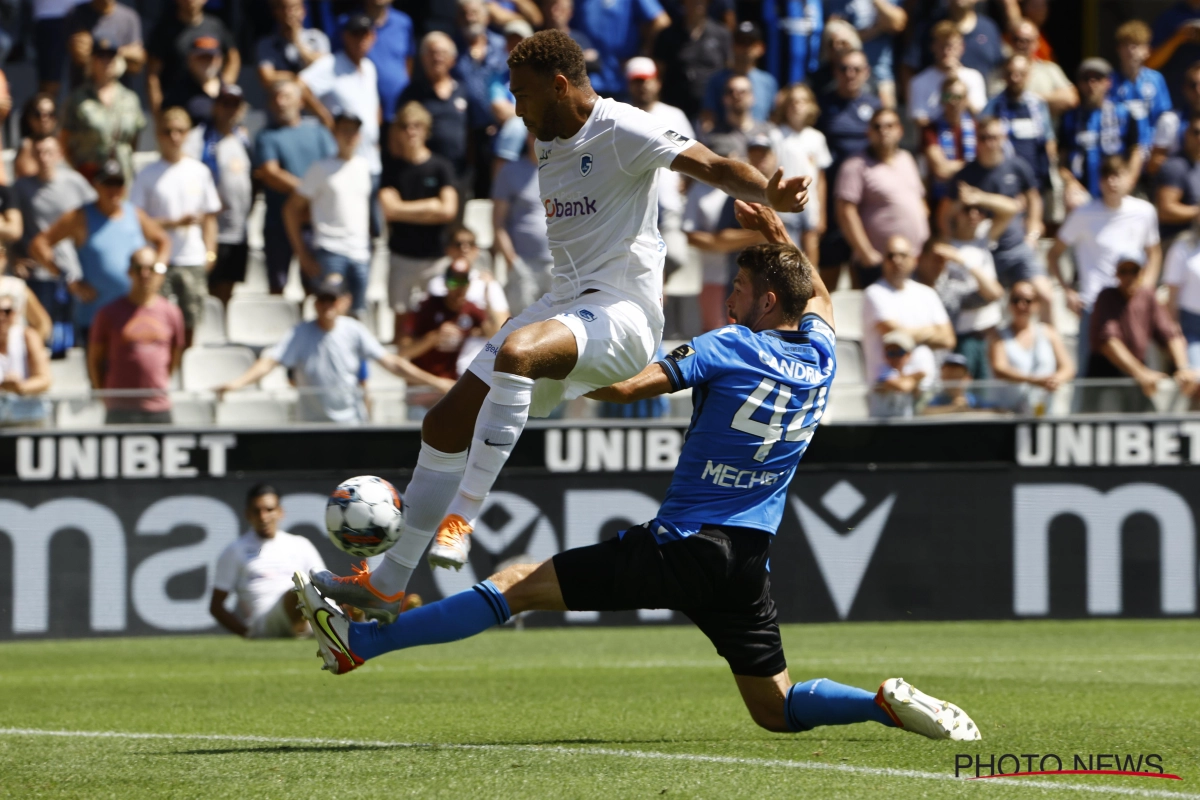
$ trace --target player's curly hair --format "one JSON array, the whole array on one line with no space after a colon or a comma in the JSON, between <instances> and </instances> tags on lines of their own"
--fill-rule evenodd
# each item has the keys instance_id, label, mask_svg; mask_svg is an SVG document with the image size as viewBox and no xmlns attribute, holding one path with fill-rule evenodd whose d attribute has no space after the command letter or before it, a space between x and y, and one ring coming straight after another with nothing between
<instances>
[{"instance_id":1,"label":"player's curly hair","mask_svg":"<svg viewBox=\"0 0 1200 800\"><path fill-rule=\"evenodd\" d=\"M812 276L812 264L802 251L790 244L757 244L744 249L736 259L737 266L749 274L756 299L769 291L775 292L785 323L797 322L814 292Z\"/></svg>"},{"instance_id":2,"label":"player's curly hair","mask_svg":"<svg viewBox=\"0 0 1200 800\"><path fill-rule=\"evenodd\" d=\"M567 34L557 30L546 30L538 32L516 45L509 56L507 62L510 69L521 66L527 66L539 73L551 77L560 74L567 78L573 86L584 88L590 86L583 52L579 45Z\"/></svg>"}]
</instances>

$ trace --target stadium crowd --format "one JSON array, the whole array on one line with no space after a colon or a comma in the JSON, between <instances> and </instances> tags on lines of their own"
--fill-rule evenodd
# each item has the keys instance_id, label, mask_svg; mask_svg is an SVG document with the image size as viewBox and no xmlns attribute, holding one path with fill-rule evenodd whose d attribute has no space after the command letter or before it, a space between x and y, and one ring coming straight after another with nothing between
<instances>
[{"instance_id":1,"label":"stadium crowd","mask_svg":"<svg viewBox=\"0 0 1200 800\"><path fill-rule=\"evenodd\" d=\"M366 421L368 408L345 394L365 384L371 359L408 381L415 416L445 390L489 333L548 289L551 263L534 149L508 88L507 52L539 28L563 29L582 46L596 92L635 104L681 134L762 170L813 178L809 206L784 222L840 299L839 316L841 385L861 384L871 415L904 417L922 413L1041 413L1073 378L1133 378L1075 395L1074 410L1145 410L1168 378L1190 399L1200 377L1200 198L1200 1L1181 0L1150 23L1134 19L1115 28L1115 59L1056 63L1046 0L291 0L33 0L32 5L0 1L0 64L31 85L0 80L0 115L13 114L0 198L0 424L37 424L49 408L35 399L51 389L46 362L85 347L92 389L154 391L106 398L109 421L170 422L172 379L208 315L227 306L256 264L265 272L264 290L278 296L295 283L314 300L308 315L245 370L206 387L226 392L260 381L282 364L293 384L316 392L296 406L301 420ZM762 237L737 226L730 197L665 170L659 181L659 219L667 256L667 338L679 340L722 325L733 256ZM369 297L376 246L387 251L385 300ZM490 200L490 221L467 214L471 200ZM1079 21L1061 20L1064 37L1079 38Z\"/></svg>"}]
</instances>

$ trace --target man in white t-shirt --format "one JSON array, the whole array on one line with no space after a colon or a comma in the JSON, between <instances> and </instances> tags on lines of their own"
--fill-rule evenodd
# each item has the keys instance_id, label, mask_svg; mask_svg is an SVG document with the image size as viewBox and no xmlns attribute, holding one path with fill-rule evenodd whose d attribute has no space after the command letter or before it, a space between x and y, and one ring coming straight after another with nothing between
<instances>
[{"instance_id":1,"label":"man in white t-shirt","mask_svg":"<svg viewBox=\"0 0 1200 800\"><path fill-rule=\"evenodd\" d=\"M1100 196L1073 210L1060 227L1047 258L1051 273L1066 289L1067 306L1080 317L1076 364L1081 370L1086 367L1090 354L1089 330L1092 307L1102 289L1117 285L1116 266L1122 258L1133 257L1143 264L1141 284L1153 290L1157 285L1162 258L1157 212L1150 202L1129 196L1131 182L1126 159L1118 154L1104 157L1100 166ZM1074 286L1063 280L1059 268L1060 257L1070 248L1074 251L1076 267Z\"/></svg>"},{"instance_id":2,"label":"man in white t-shirt","mask_svg":"<svg viewBox=\"0 0 1200 800\"><path fill-rule=\"evenodd\" d=\"M902 236L892 236L887 241L882 264L882 277L865 289L863 301L863 343L866 374L873 377L879 376L885 364L883 336L891 331L902 330L912 337L916 348L912 350L912 360L919 363L931 363L930 354L921 351L951 350L955 347L956 337L946 309L933 289L910 279L916 267L916 255L910 242ZM927 379L933 375L926 372Z\"/></svg>"},{"instance_id":3,"label":"man in white t-shirt","mask_svg":"<svg viewBox=\"0 0 1200 800\"><path fill-rule=\"evenodd\" d=\"M310 629L291 591L291 576L296 570L324 569L324 562L312 542L305 537L282 530L280 524L284 515L278 492L269 484L258 484L248 492L244 514L252 529L224 549L218 559L210 604L210 614L224 627L236 635L248 638L290 638L310 635ZM236 612L226 608L226 601L230 594L236 595Z\"/></svg>"},{"instance_id":4,"label":"man in white t-shirt","mask_svg":"<svg viewBox=\"0 0 1200 800\"><path fill-rule=\"evenodd\" d=\"M372 180L367 162L358 152L361 135L362 121L347 110L336 111L333 132L338 151L336 156L319 160L312 164L285 205L283 215L285 229L304 275L311 285L332 274L341 275L352 298L351 311L360 318L366 311L366 292L371 254L369 224L369 210L372 194ZM304 234L304 224L310 221L312 229L311 248Z\"/></svg>"},{"instance_id":5,"label":"man in white t-shirt","mask_svg":"<svg viewBox=\"0 0 1200 800\"><path fill-rule=\"evenodd\" d=\"M949 20L943 20L932 27L931 34L931 48L935 63L911 78L908 99L909 117L920 125L926 124L939 113L941 105L941 92L944 81L951 76L957 76L967 88L968 105L973 113L980 114L988 101L985 78L978 71L962 65L960 60L964 52L964 40L955 23Z\"/></svg>"},{"instance_id":6,"label":"man in white t-shirt","mask_svg":"<svg viewBox=\"0 0 1200 800\"><path fill-rule=\"evenodd\" d=\"M539 183L553 262L551 291L503 326L442 401L424 418L422 450L407 491L406 527L400 539L375 572L338 580L324 574L313 581L322 593L382 619L392 619L398 611L408 581L430 539L437 536L428 558L434 566L461 568L468 560L469 535L484 501L530 416L546 416L561 402L638 374L656 353L661 338L664 244L656 226L659 170L666 167L719 188L738 198L793 212L802 210L807 199L808 179L784 179L779 171L769 181L752 166L720 157L641 110L594 94L588 79L582 50L565 32L547 29L517 44L508 59L516 111L536 137Z\"/></svg>"},{"instance_id":7,"label":"man in white t-shirt","mask_svg":"<svg viewBox=\"0 0 1200 800\"><path fill-rule=\"evenodd\" d=\"M186 111L178 107L167 109L161 116L158 133L158 144L162 158L142 169L135 178L130 194L130 201L166 229L171 241L171 257L163 294L178 304L183 313L188 347L193 333L203 314L203 299L207 292L207 276L217 260L218 214L223 206L209 169L200 161L184 154L184 144L192 127L191 120Z\"/></svg>"}]
</instances>

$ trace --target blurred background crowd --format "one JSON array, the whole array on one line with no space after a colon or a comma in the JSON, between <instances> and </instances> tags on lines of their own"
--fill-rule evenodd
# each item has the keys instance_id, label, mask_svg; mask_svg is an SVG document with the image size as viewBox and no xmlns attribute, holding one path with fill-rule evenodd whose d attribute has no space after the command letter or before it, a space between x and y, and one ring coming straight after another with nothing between
<instances>
[{"instance_id":1,"label":"blurred background crowd","mask_svg":"<svg viewBox=\"0 0 1200 800\"><path fill-rule=\"evenodd\" d=\"M6 149L0 180L0 424L387 422L420 418L504 320L547 291L551 264L531 142L508 90L507 53L538 29L562 29L581 44L595 91L636 105L724 156L814 179L808 208L784 222L835 292L840 367L830 418L1189 409L1200 360L1200 0L1135 4L1094 0L141 0L0 0L0 108ZM759 236L737 227L730 197L666 171L659 180L660 225L667 252L667 340L681 340L722 325L733 256ZM582 403L565 413L650 416L673 413L667 401L621 409Z\"/></svg>"}]
</instances>

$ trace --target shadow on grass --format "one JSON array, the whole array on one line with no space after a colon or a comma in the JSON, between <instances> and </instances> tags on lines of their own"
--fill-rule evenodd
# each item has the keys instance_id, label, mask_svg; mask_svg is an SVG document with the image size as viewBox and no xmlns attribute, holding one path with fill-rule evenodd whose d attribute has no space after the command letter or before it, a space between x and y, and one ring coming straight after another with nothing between
<instances>
[{"instance_id":1,"label":"shadow on grass","mask_svg":"<svg viewBox=\"0 0 1200 800\"><path fill-rule=\"evenodd\" d=\"M432 748L409 745L386 745L352 744L338 745L334 744L316 745L280 744L282 745L248 745L240 747L231 747L162 751L154 755L219 755L242 754L265 754L274 755L290 753L348 752L363 751L430 749Z\"/></svg>"},{"instance_id":2,"label":"shadow on grass","mask_svg":"<svg viewBox=\"0 0 1200 800\"><path fill-rule=\"evenodd\" d=\"M196 748L184 750L159 751L154 755L206 755L303 753L399 750L421 751L489 749L556 747L575 745L598 747L620 747L634 745L654 745L683 744L698 740L665 739L660 738L630 739L575 738L492 742L460 743L390 743L267 744L249 743L243 746Z\"/></svg>"}]
</instances>

